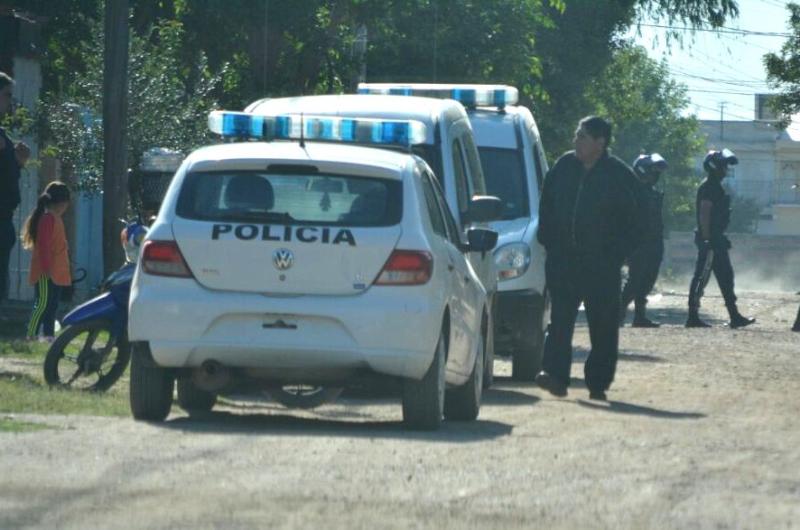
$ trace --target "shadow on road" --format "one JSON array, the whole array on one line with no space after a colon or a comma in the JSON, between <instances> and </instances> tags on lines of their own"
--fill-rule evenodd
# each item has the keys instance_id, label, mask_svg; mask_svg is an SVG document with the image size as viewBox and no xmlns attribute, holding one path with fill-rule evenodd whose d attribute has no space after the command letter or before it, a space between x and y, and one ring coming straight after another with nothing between
<instances>
[{"instance_id":1,"label":"shadow on road","mask_svg":"<svg viewBox=\"0 0 800 530\"><path fill-rule=\"evenodd\" d=\"M472 422L460 422L446 421L438 431L426 432L407 430L401 421L349 421L293 416L282 414L254 414L242 415L224 411L213 411L202 415L176 418L159 425L165 428L200 434L236 434L294 436L326 436L421 440L437 442L478 442L510 435L513 429L511 425L499 422L479 419Z\"/></svg>"},{"instance_id":2,"label":"shadow on road","mask_svg":"<svg viewBox=\"0 0 800 530\"><path fill-rule=\"evenodd\" d=\"M594 409L617 413L635 415L642 415L665 419L700 419L706 417L704 413L671 411L617 401L609 401L605 403L599 402L591 402L579 399L575 402L581 406Z\"/></svg>"},{"instance_id":3,"label":"shadow on road","mask_svg":"<svg viewBox=\"0 0 800 530\"><path fill-rule=\"evenodd\" d=\"M663 357L642 353L620 351L618 355L618 360L621 362L629 361L634 362L643 362L656 363L667 362ZM589 350L582 348L574 348L573 355L573 363L584 363L588 357Z\"/></svg>"}]
</instances>

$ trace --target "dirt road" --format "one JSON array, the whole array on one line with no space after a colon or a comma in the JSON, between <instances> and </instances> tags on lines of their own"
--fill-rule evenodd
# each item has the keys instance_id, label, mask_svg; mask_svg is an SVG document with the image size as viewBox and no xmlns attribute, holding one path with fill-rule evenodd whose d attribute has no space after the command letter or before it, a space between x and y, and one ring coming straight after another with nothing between
<instances>
[{"instance_id":1,"label":"dirt road","mask_svg":"<svg viewBox=\"0 0 800 530\"><path fill-rule=\"evenodd\" d=\"M624 329L621 338L621 360L608 405L589 401L582 380L582 362L589 344L585 324L577 330L573 385L566 400L553 398L537 389L501 378L487 396L478 422L446 424L439 433L408 433L401 428L399 402L388 398L377 402L351 398L309 413L288 412L276 406L255 403L224 407L203 420L189 419L176 409L165 424L149 425L125 419L23 416L28 421L47 422L57 429L28 433L0 434L0 528L516 528L800 528L800 334L788 332L800 299L793 294L740 293L742 311L759 317L758 325L738 332L721 327L725 313L720 298L706 298L704 312L717 326L709 330L684 330L685 296L667 295L652 301L653 314L669 324L657 330ZM498 371L508 373L509 363L497 362Z\"/></svg>"}]
</instances>

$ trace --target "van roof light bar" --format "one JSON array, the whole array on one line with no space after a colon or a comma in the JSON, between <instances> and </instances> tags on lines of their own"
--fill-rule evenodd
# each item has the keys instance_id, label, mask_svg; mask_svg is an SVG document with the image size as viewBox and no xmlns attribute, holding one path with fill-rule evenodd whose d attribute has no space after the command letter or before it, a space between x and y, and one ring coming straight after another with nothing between
<instances>
[{"instance_id":1,"label":"van roof light bar","mask_svg":"<svg viewBox=\"0 0 800 530\"><path fill-rule=\"evenodd\" d=\"M226 111L212 111L208 117L208 127L211 132L226 137L245 139L255 139L264 141L285 140L323 141L375 145L391 145L405 147L425 143L427 132L424 123L414 120L396 120L300 115L291 114L271 116L265 116L242 112Z\"/></svg>"},{"instance_id":2,"label":"van roof light bar","mask_svg":"<svg viewBox=\"0 0 800 530\"><path fill-rule=\"evenodd\" d=\"M519 99L518 90L514 87L506 85L486 85L432 84L416 83L408 84L386 83L359 83L358 88L358 94L395 95L453 99L470 108L488 106L503 108L508 105L516 105Z\"/></svg>"}]
</instances>

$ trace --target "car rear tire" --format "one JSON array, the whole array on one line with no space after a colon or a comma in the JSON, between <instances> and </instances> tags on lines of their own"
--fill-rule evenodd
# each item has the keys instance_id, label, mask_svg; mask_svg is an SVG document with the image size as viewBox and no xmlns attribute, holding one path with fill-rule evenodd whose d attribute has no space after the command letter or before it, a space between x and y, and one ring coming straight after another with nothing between
<instances>
[{"instance_id":1,"label":"car rear tire","mask_svg":"<svg viewBox=\"0 0 800 530\"><path fill-rule=\"evenodd\" d=\"M475 361L471 375L466 383L458 387L446 391L444 414L446 419L451 420L473 421L478 417L481 403L483 387L485 340L485 336L483 333L479 342Z\"/></svg>"},{"instance_id":2,"label":"car rear tire","mask_svg":"<svg viewBox=\"0 0 800 530\"><path fill-rule=\"evenodd\" d=\"M130 377L130 404L133 417L138 420L162 422L168 415L172 406L175 377L170 370L155 365L149 350L149 346L145 343L136 343L132 349Z\"/></svg>"},{"instance_id":3,"label":"car rear tire","mask_svg":"<svg viewBox=\"0 0 800 530\"><path fill-rule=\"evenodd\" d=\"M490 388L493 384L494 380L494 312L492 312L492 321L490 322L488 317L484 316L484 321L482 324L482 333L485 333L486 338L484 347L485 367L483 377L483 388L486 389Z\"/></svg>"},{"instance_id":4,"label":"car rear tire","mask_svg":"<svg viewBox=\"0 0 800 530\"><path fill-rule=\"evenodd\" d=\"M216 403L217 399L216 394L207 391L200 388L195 385L190 376L179 377L177 381L177 391L178 403L180 407L190 414L201 413L210 411Z\"/></svg>"},{"instance_id":5,"label":"car rear tire","mask_svg":"<svg viewBox=\"0 0 800 530\"><path fill-rule=\"evenodd\" d=\"M437 343L432 363L421 380L408 379L404 381L402 395L402 406L404 422L408 428L416 430L435 430L440 427L444 413L445 393L445 378L446 346L444 333L442 333Z\"/></svg>"}]
</instances>

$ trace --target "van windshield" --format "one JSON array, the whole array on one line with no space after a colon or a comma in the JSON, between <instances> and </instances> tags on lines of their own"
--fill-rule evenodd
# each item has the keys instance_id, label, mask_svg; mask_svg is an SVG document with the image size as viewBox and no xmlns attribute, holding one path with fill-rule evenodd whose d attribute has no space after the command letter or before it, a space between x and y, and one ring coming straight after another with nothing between
<instances>
[{"instance_id":1,"label":"van windshield","mask_svg":"<svg viewBox=\"0 0 800 530\"><path fill-rule=\"evenodd\" d=\"M518 150L514 149L487 147L478 147L488 195L499 197L503 203L502 220L509 220L524 217L529 217L530 213L528 194L522 155Z\"/></svg>"}]
</instances>

